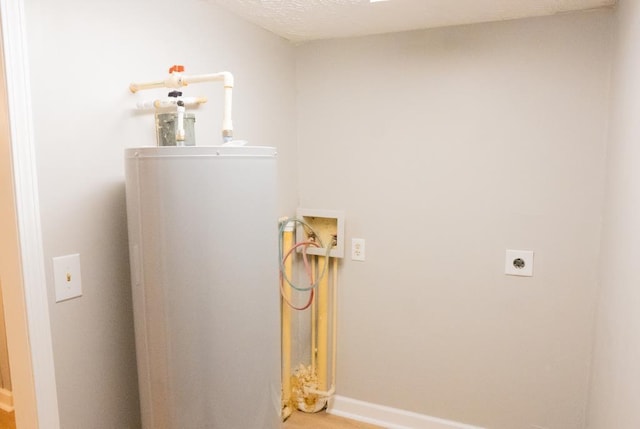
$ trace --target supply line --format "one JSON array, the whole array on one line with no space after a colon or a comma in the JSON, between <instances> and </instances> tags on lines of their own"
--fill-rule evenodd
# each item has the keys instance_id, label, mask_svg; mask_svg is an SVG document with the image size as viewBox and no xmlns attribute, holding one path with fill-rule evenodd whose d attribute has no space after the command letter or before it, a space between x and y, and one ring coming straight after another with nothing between
<instances>
[{"instance_id":1,"label":"supply line","mask_svg":"<svg viewBox=\"0 0 640 429\"><path fill-rule=\"evenodd\" d=\"M333 246L333 240L326 247L325 262L321 273L315 280L315 282L311 282L310 287L303 287L297 286L287 277L282 260L280 258L279 263L280 271L284 280L285 280L287 284L298 291L305 292L316 288L326 273L329 263L330 253ZM314 237L316 237L319 243L320 248L324 247L320 238L310 225L300 219L294 218L290 218L281 222L281 225L279 231L279 254L283 255L283 236L284 228L291 222L297 223L302 225L309 229Z\"/></svg>"},{"instance_id":2,"label":"supply line","mask_svg":"<svg viewBox=\"0 0 640 429\"><path fill-rule=\"evenodd\" d=\"M300 247L303 247L303 259L306 273L308 274L310 284L314 283L313 282L313 276L308 262L308 258L306 252L306 247L312 246L319 247L318 243L311 241L297 243L291 247L287 253L282 260L282 265L284 265L289 257L293 252L295 250ZM292 304L286 297L284 289L283 274L281 270L280 275L280 289L283 300L294 310L302 311L308 309L311 305L313 301L314 295L314 289L310 289L310 294L308 302L302 307L297 307Z\"/></svg>"}]
</instances>

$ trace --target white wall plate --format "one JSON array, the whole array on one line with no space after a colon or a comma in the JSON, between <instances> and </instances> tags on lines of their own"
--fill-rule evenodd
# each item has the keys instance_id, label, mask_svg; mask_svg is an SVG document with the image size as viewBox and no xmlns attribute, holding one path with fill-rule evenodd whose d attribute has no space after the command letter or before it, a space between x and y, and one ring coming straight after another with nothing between
<instances>
[{"instance_id":1,"label":"white wall plate","mask_svg":"<svg viewBox=\"0 0 640 429\"><path fill-rule=\"evenodd\" d=\"M54 279L56 298L56 302L59 302L82 296L80 265L80 254L72 254L53 258Z\"/></svg>"},{"instance_id":2,"label":"white wall plate","mask_svg":"<svg viewBox=\"0 0 640 429\"><path fill-rule=\"evenodd\" d=\"M525 250L514 250L506 249L505 266L505 275L521 276L525 276L529 277L533 276L534 252Z\"/></svg>"}]
</instances>

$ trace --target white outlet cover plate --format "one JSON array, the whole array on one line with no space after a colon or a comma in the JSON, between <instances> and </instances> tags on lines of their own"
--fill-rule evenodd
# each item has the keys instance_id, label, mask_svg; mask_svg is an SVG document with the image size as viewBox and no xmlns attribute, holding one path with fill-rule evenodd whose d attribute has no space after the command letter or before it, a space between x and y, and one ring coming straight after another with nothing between
<instances>
[{"instance_id":1,"label":"white outlet cover plate","mask_svg":"<svg viewBox=\"0 0 640 429\"><path fill-rule=\"evenodd\" d=\"M533 276L534 256L534 252L527 250L516 250L506 249L505 266L505 274L508 275L529 277Z\"/></svg>"},{"instance_id":2,"label":"white outlet cover plate","mask_svg":"<svg viewBox=\"0 0 640 429\"><path fill-rule=\"evenodd\" d=\"M355 261L365 261L365 240L360 238L353 238L352 240L351 259Z\"/></svg>"},{"instance_id":3,"label":"white outlet cover plate","mask_svg":"<svg viewBox=\"0 0 640 429\"><path fill-rule=\"evenodd\" d=\"M53 258L53 265L56 301L59 302L82 296L80 262L80 254L72 254Z\"/></svg>"}]
</instances>

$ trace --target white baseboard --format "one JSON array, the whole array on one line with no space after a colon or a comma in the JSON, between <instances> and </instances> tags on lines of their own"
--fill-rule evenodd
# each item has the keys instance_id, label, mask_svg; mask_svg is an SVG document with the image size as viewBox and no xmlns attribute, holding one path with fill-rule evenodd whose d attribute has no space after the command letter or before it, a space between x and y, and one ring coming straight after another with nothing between
<instances>
[{"instance_id":1,"label":"white baseboard","mask_svg":"<svg viewBox=\"0 0 640 429\"><path fill-rule=\"evenodd\" d=\"M5 411L8 412L12 412L14 409L12 392L2 388L0 388L0 409Z\"/></svg>"},{"instance_id":2,"label":"white baseboard","mask_svg":"<svg viewBox=\"0 0 640 429\"><path fill-rule=\"evenodd\" d=\"M327 412L331 414L383 427L389 429L484 429L479 427L437 418L390 407L370 403L341 396L335 395L328 405Z\"/></svg>"}]
</instances>

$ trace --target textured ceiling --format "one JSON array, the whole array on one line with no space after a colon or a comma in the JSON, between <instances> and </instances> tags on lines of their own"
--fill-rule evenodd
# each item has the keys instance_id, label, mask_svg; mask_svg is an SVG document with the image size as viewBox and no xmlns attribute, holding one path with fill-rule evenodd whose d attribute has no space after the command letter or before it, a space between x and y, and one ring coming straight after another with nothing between
<instances>
[{"instance_id":1,"label":"textured ceiling","mask_svg":"<svg viewBox=\"0 0 640 429\"><path fill-rule=\"evenodd\" d=\"M294 42L300 42L318 39L349 37L473 23L505 20L528 17L549 15L566 12L614 5L615 0L391 0L372 3L367 0L205 0L218 5L260 26Z\"/></svg>"}]
</instances>

